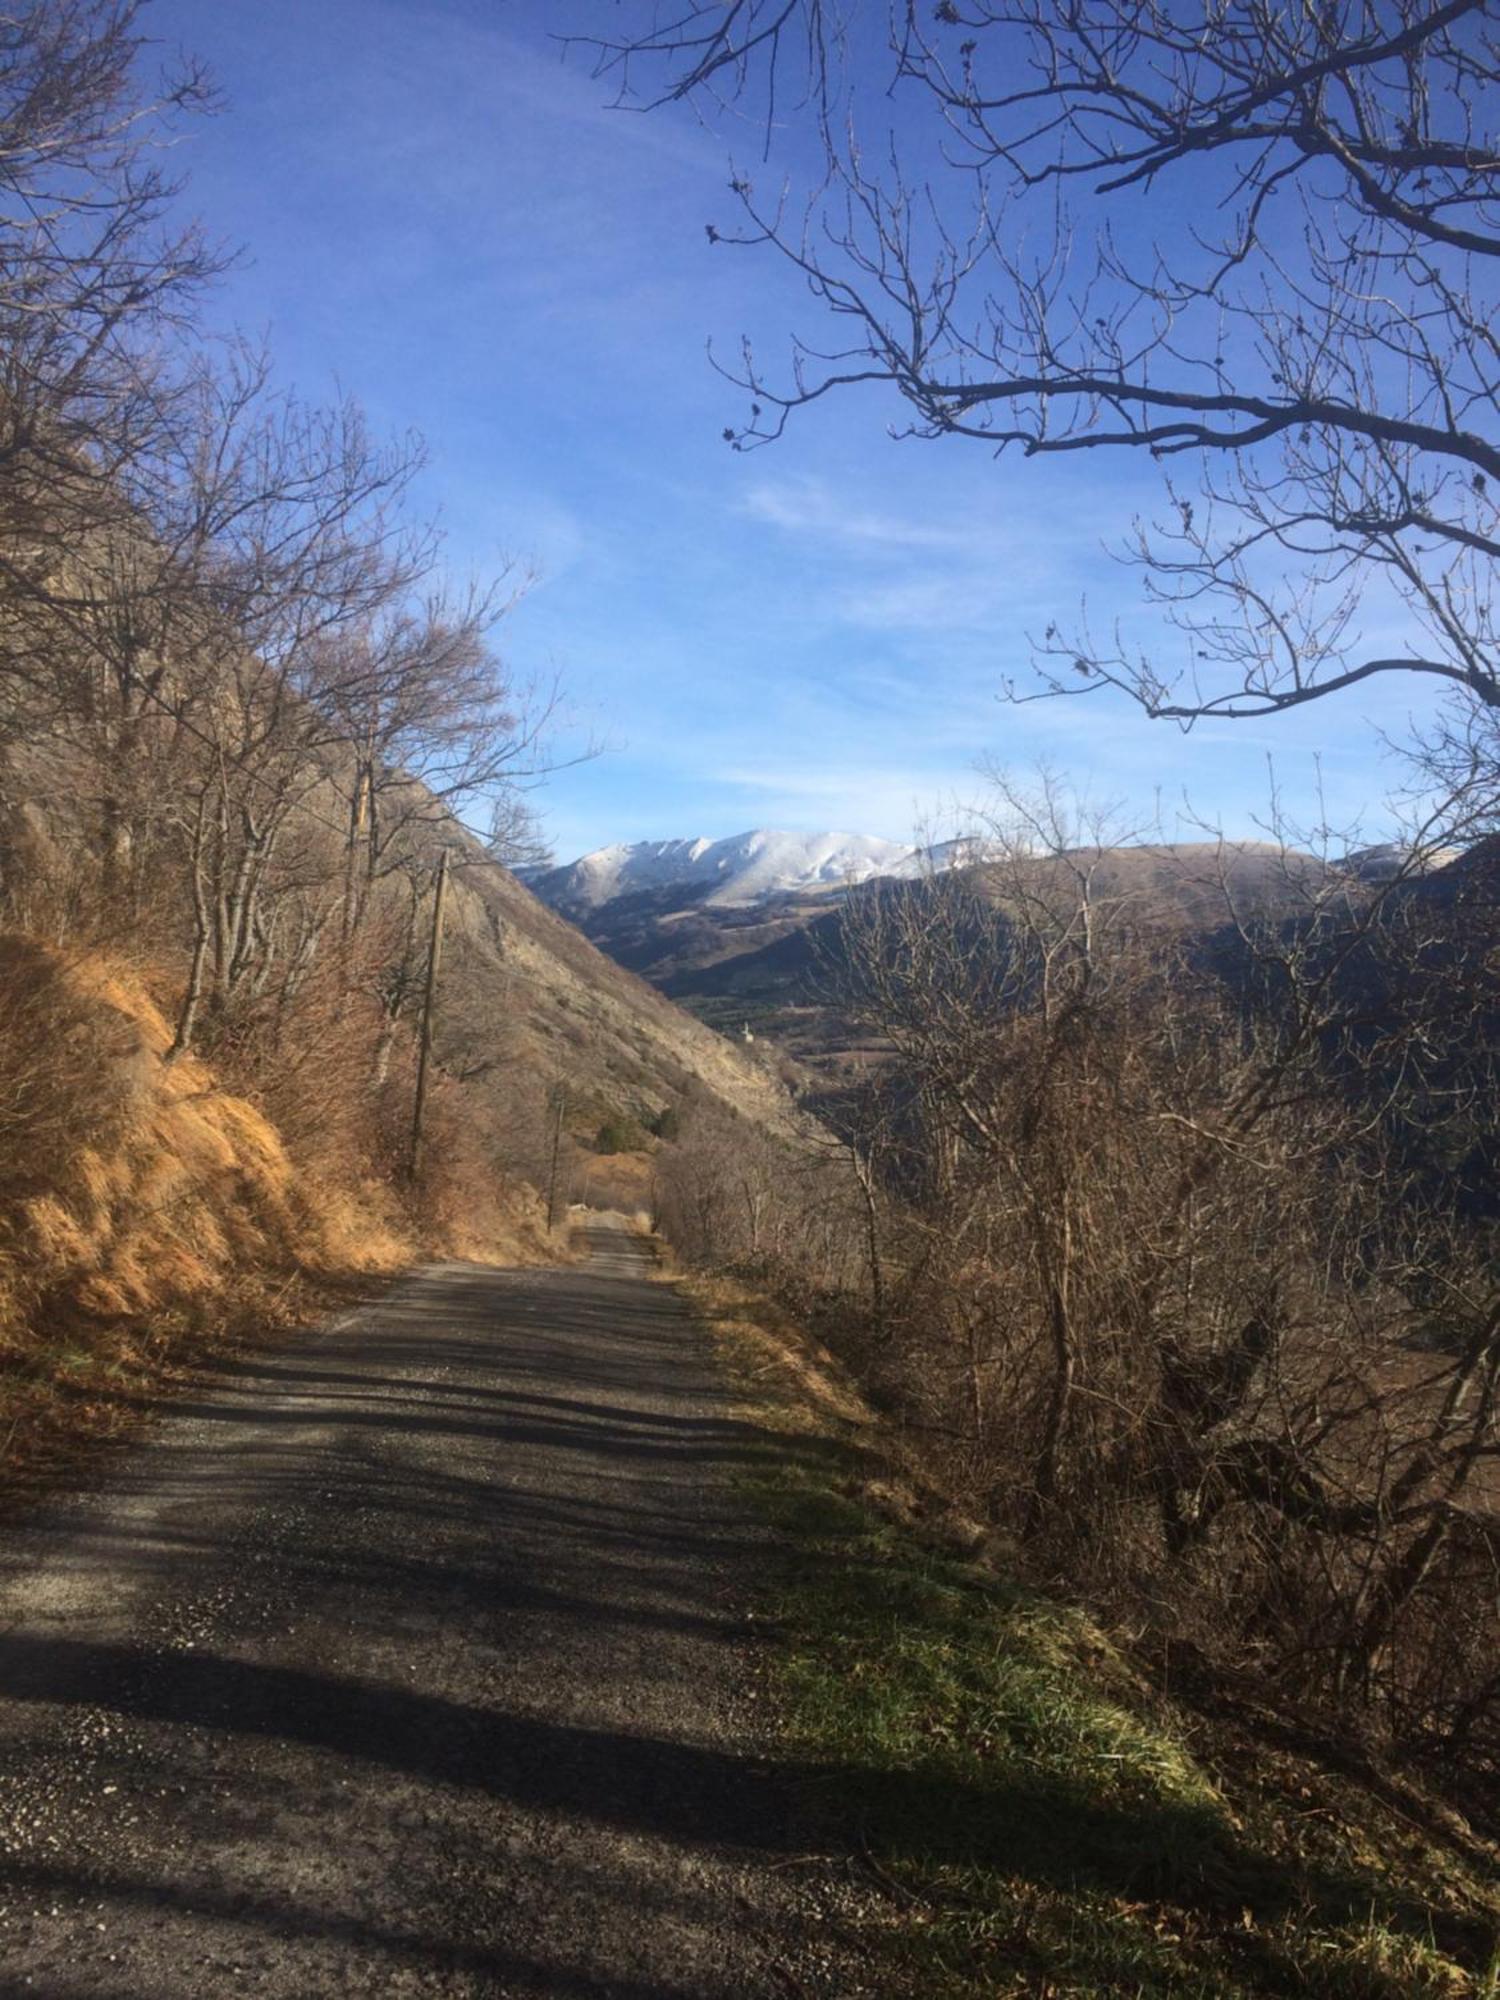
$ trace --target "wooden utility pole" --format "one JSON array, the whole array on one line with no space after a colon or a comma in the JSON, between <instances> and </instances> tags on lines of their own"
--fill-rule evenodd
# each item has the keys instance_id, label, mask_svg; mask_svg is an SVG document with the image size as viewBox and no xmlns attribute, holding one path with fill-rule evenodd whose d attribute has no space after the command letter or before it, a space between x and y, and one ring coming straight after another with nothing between
<instances>
[{"instance_id":1,"label":"wooden utility pole","mask_svg":"<svg viewBox=\"0 0 1500 2000\"><path fill-rule=\"evenodd\" d=\"M450 851L445 847L441 852L436 882L431 940L423 1006L408 1174L415 1181L419 1171L423 1123L432 1040L434 1003L440 966L444 911Z\"/></svg>"},{"instance_id":2,"label":"wooden utility pole","mask_svg":"<svg viewBox=\"0 0 1500 2000\"><path fill-rule=\"evenodd\" d=\"M559 1162L566 1098L566 1091L562 1084L554 1085L554 1116L549 1177L547 1212L547 1227L550 1232L555 1226Z\"/></svg>"}]
</instances>

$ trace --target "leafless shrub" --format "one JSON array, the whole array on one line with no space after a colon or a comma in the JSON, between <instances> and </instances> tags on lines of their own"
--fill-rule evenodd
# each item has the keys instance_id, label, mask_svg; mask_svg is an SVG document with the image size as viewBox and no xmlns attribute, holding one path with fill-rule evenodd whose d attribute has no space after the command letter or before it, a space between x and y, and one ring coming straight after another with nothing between
<instances>
[{"instance_id":1,"label":"leafless shrub","mask_svg":"<svg viewBox=\"0 0 1500 2000\"><path fill-rule=\"evenodd\" d=\"M664 1215L688 1254L765 1265L781 1283L845 1301L835 1341L977 1507L1024 1541L1034 1562L1166 1639L1186 1640L1433 1754L1500 1774L1500 1712L1496 1706L1500 1323L1493 1188L1469 1155L1489 1145L1500 983L1456 884L1359 886L1288 856L1281 913L1245 917L1225 854L1222 926L1206 935L1131 890L1105 832L1059 816L1056 797L1028 810L1020 838L992 839L988 866L850 898L844 921L845 1005L888 1057L842 1112L846 1149L814 1169L767 1162L765 1204L751 1199L757 1153L724 1127L696 1134ZM834 1241L820 1247L799 1170L815 1183Z\"/></svg>"}]
</instances>

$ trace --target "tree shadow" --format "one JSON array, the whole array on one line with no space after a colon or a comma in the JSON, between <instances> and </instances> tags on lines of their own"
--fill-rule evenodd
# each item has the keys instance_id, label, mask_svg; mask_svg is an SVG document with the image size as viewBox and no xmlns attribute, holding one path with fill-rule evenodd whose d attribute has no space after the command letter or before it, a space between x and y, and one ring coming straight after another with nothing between
<instances>
[{"instance_id":1,"label":"tree shadow","mask_svg":"<svg viewBox=\"0 0 1500 2000\"><path fill-rule=\"evenodd\" d=\"M1159 1898L1220 1918L1251 1910L1259 1923L1315 1909L1331 1922L1361 1922L1376 1904L1395 1922L1468 1957L1482 1956L1490 1941L1485 1927L1392 1898L1358 1873L1273 1863L1242 1845L1210 1808L1156 1798L1107 1801L1081 1783L1005 1761L987 1781L938 1754L911 1768L875 1768L850 1762L754 1758L734 1751L456 1702L418 1690L215 1655L13 1635L0 1640L0 1696L16 1703L67 1706L233 1739L269 1739L503 1805L696 1850L783 1859L801 1852L809 1810L886 1867L914 1861L962 1871L983 1871L1051 1890L1094 1890L1112 1898Z\"/></svg>"}]
</instances>

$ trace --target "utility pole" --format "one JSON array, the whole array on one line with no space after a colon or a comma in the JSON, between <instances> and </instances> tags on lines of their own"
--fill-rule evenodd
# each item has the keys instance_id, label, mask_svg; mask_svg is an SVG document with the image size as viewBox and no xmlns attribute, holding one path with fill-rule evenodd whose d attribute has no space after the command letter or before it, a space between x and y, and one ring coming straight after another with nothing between
<instances>
[{"instance_id":1,"label":"utility pole","mask_svg":"<svg viewBox=\"0 0 1500 2000\"><path fill-rule=\"evenodd\" d=\"M434 1003L440 966L444 911L448 874L449 852L446 846L441 852L436 882L431 940L423 1006L409 1164L409 1177L415 1181L419 1171L423 1121L431 1050Z\"/></svg>"},{"instance_id":2,"label":"utility pole","mask_svg":"<svg viewBox=\"0 0 1500 2000\"><path fill-rule=\"evenodd\" d=\"M548 1191L547 1214L547 1227L550 1233L555 1224L558 1182L558 1169L566 1099L566 1090L561 1083L554 1086L554 1113Z\"/></svg>"}]
</instances>

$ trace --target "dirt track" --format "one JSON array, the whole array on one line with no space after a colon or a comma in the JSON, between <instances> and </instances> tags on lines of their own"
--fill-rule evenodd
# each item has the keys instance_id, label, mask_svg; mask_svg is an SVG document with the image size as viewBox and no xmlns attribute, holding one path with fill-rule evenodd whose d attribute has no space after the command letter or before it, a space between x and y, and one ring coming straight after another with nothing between
<instances>
[{"instance_id":1,"label":"dirt track","mask_svg":"<svg viewBox=\"0 0 1500 2000\"><path fill-rule=\"evenodd\" d=\"M600 1231L588 1269L523 1274L444 1265L408 1279L379 1305L304 1341L221 1367L113 1468L104 1490L57 1503L6 1535L0 1559L0 1993L168 2000L236 1995L748 1995L861 1990L833 1961L818 1915L830 1888L794 1858L794 1791L759 1752L744 1613L767 1551L731 1475L774 1443L731 1411L699 1334L671 1292L642 1278L630 1240Z\"/></svg>"}]
</instances>

